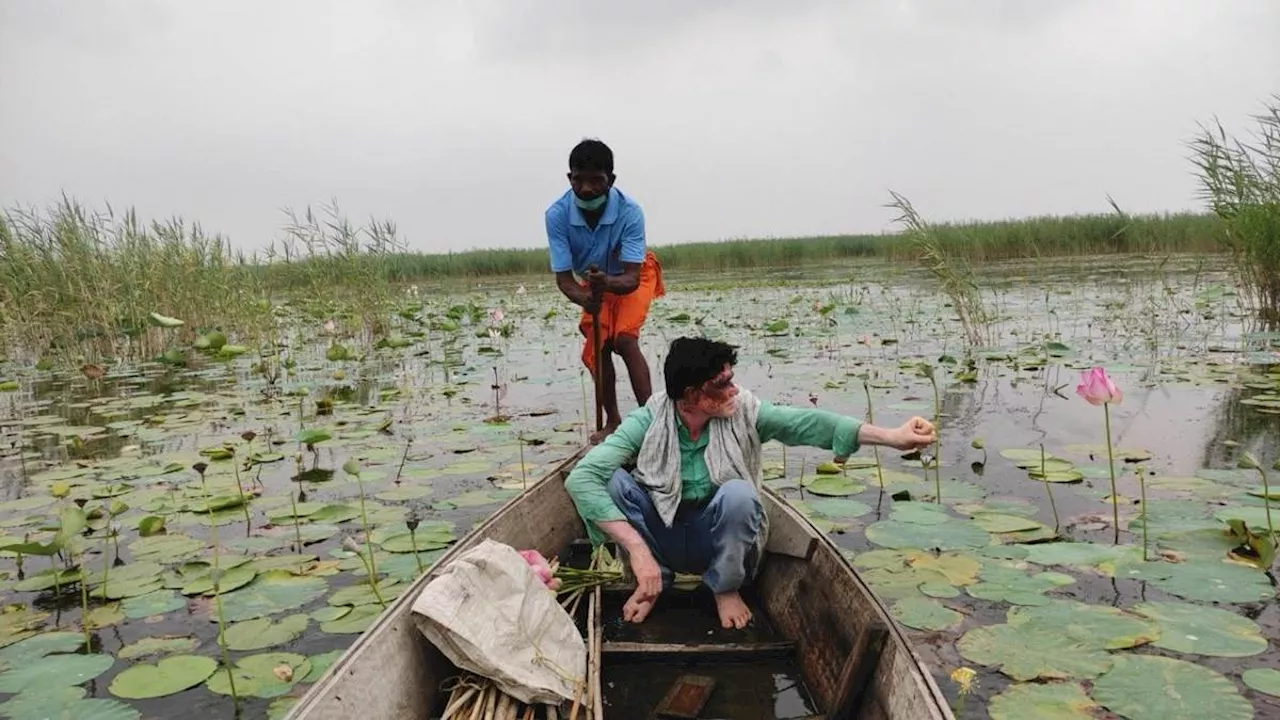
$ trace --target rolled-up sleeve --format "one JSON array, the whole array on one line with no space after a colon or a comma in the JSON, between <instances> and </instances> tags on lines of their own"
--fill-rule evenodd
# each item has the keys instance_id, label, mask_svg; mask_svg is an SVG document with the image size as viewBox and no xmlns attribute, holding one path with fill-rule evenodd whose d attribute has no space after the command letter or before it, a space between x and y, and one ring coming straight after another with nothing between
<instances>
[{"instance_id":1,"label":"rolled-up sleeve","mask_svg":"<svg viewBox=\"0 0 1280 720\"><path fill-rule=\"evenodd\" d=\"M860 449L858 436L862 421L856 418L818 409L803 408L774 405L766 401L761 401L756 426L762 443L775 440L789 446L807 446L830 450L838 457L852 455Z\"/></svg>"},{"instance_id":2,"label":"rolled-up sleeve","mask_svg":"<svg viewBox=\"0 0 1280 720\"><path fill-rule=\"evenodd\" d=\"M640 407L629 414L619 427L600 444L590 450L573 469L565 481L565 487L586 526L592 541L598 543L603 538L595 523L627 519L608 494L608 483L615 471L637 456L645 435L651 423L651 414L647 407Z\"/></svg>"}]
</instances>

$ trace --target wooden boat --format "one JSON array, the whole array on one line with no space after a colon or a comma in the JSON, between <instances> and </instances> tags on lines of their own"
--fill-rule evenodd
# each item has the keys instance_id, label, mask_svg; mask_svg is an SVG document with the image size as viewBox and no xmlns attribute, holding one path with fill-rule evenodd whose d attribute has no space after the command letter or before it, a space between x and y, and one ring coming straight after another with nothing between
<instances>
[{"instance_id":1,"label":"wooden boat","mask_svg":"<svg viewBox=\"0 0 1280 720\"><path fill-rule=\"evenodd\" d=\"M595 698L593 719L654 717L653 709L671 681L687 671L718 680L701 717L902 720L939 720L955 718L941 692L889 612L829 540L769 489L761 499L770 521L769 543L749 598L757 619L747 630L720 631L709 596L666 592L648 620L639 625L623 624L618 613L625 590L610 604L609 593L595 590L589 612L589 644L601 660L589 675ZM581 450L508 503L461 540L374 622L308 691L286 716L293 720L346 720L353 717L438 719L445 703L442 683L459 672L417 629L410 613L414 599L450 560L487 538L521 549L534 548L551 558L584 544L585 529L562 483L586 449ZM777 677L790 673L800 682L789 691L794 710L784 710L776 691Z\"/></svg>"}]
</instances>

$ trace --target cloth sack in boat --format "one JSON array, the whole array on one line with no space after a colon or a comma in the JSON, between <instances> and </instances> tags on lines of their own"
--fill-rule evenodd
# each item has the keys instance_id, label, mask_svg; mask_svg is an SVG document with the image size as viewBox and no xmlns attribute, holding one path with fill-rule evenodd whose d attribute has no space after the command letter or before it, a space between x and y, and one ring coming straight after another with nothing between
<instances>
[{"instance_id":1,"label":"cloth sack in boat","mask_svg":"<svg viewBox=\"0 0 1280 720\"><path fill-rule=\"evenodd\" d=\"M413 619L420 632L457 666L493 681L503 692L527 704L555 703L574 700L577 683L585 678L587 663L586 645L571 616L513 547L487 539L455 558L420 593L412 605Z\"/></svg>"},{"instance_id":2,"label":"cloth sack in boat","mask_svg":"<svg viewBox=\"0 0 1280 720\"><path fill-rule=\"evenodd\" d=\"M682 495L681 456L675 406L664 391L657 391L646 403L652 418L638 453L633 477L639 485L646 489L660 518L668 528L672 526ZM756 425L761 401L747 389L737 386L735 413L727 418L711 418L707 425L708 442L703 456L712 481L717 487L730 480L741 479L752 483L758 495L762 492L761 443ZM759 532L755 542L755 558L762 558L768 535L768 515L762 512ZM758 561L751 570L753 576L759 568Z\"/></svg>"}]
</instances>

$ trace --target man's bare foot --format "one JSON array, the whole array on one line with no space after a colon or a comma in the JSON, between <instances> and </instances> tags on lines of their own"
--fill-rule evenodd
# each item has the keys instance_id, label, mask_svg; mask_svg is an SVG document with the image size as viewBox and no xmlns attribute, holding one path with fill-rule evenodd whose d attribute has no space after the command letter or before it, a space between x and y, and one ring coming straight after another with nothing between
<instances>
[{"instance_id":1,"label":"man's bare foot","mask_svg":"<svg viewBox=\"0 0 1280 720\"><path fill-rule=\"evenodd\" d=\"M730 592L715 594L715 600L722 627L726 629L742 629L752 620L752 613L737 590Z\"/></svg>"},{"instance_id":2,"label":"man's bare foot","mask_svg":"<svg viewBox=\"0 0 1280 720\"><path fill-rule=\"evenodd\" d=\"M591 434L589 438L590 444L597 445L618 429L620 423L608 423L600 430Z\"/></svg>"},{"instance_id":3,"label":"man's bare foot","mask_svg":"<svg viewBox=\"0 0 1280 720\"><path fill-rule=\"evenodd\" d=\"M642 600L638 600L636 596L637 592L624 604L623 611L623 618L625 622L639 623L643 622L652 610L654 606L656 599Z\"/></svg>"}]
</instances>

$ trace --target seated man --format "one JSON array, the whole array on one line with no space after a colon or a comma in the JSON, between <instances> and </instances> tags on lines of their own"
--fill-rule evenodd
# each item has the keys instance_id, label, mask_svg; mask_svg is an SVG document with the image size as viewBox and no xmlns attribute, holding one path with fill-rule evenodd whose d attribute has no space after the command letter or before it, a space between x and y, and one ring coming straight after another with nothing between
<instances>
[{"instance_id":1,"label":"seated man","mask_svg":"<svg viewBox=\"0 0 1280 720\"><path fill-rule=\"evenodd\" d=\"M602 543L606 534L626 550L638 587L623 608L624 620L639 623L647 617L661 591L671 586L675 572L698 573L714 595L722 627L745 628L752 615L738 592L762 556L768 524L759 499L761 481L761 444L770 440L831 450L841 461L865 444L909 450L925 447L937 441L933 425L918 417L890 430L823 410L776 406L733 384L736 347L704 338L679 338L672 343L664 365L665 392L655 393L646 405L632 412L614 433L585 455L566 479L566 486L594 544ZM635 474L622 468L634 459Z\"/></svg>"}]
</instances>

